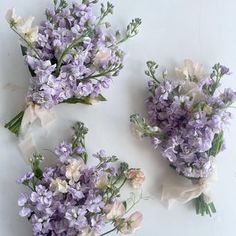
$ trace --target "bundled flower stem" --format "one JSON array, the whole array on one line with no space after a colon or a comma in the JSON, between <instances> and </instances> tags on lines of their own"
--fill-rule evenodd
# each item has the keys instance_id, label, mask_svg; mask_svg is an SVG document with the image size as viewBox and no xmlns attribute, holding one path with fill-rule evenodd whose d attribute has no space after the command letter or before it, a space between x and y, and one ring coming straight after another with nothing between
<instances>
[{"instance_id":1,"label":"bundled flower stem","mask_svg":"<svg viewBox=\"0 0 236 236\"><path fill-rule=\"evenodd\" d=\"M209 185L213 180L215 169L214 163L217 155L224 147L224 128L229 122L231 118L231 114L228 110L236 99L236 93L229 88L219 92L220 83L222 78L229 74L229 69L219 63L214 65L210 75L204 72L202 65L196 64L187 59L183 68L177 68L176 71L179 78L169 79L166 71L162 73L162 76L158 76L156 72L158 65L152 61L147 62L148 70L144 72L150 79L148 83L148 89L150 94L147 100L148 121L136 114L132 115L130 119L140 137L149 137L154 147L159 149L163 157L169 161L171 167L179 174L190 180L192 184L191 189L180 189L176 190L176 186L171 188L172 194L174 188L176 196L171 197L176 201L184 203L194 199L197 214L206 215L210 215L216 212L216 210L208 192ZM166 195L168 201L170 196Z\"/></svg>"},{"instance_id":2,"label":"bundled flower stem","mask_svg":"<svg viewBox=\"0 0 236 236\"><path fill-rule=\"evenodd\" d=\"M129 183L135 188L141 187L145 179L143 172L139 169L130 168L126 162L119 163L117 157L113 156L107 156L103 150L98 152L94 156L98 161L97 165L93 166L86 165L88 155L86 151L85 142L85 136L88 131L82 122L78 122L73 128L74 134L70 143L63 142L56 148L54 152L58 159L56 166L42 169L40 164L44 157L39 154L34 154L30 161L32 167L32 171L24 175L18 182L28 187L29 191L21 194L17 204L21 207L20 216L25 217L30 221L32 225L33 235L82 236L102 236L114 231L120 232L123 234L130 234L135 232L140 226L142 219L142 214L137 211L128 216L126 216L142 197L141 195L137 197L133 194L129 200L120 200L120 191L125 184ZM103 231L106 225L111 225L112 229L106 232Z\"/></svg>"},{"instance_id":3,"label":"bundled flower stem","mask_svg":"<svg viewBox=\"0 0 236 236\"><path fill-rule=\"evenodd\" d=\"M137 35L141 20L137 18L131 21L125 32L114 31L109 23L105 20L108 15L113 14L114 6L108 1L106 5L101 3L100 17L95 15L91 6L99 1L82 0L82 4L74 3L70 6L65 0L54 0L54 9L46 9L46 20L42 21L39 26L32 26L34 18L32 17L25 19L17 16L13 8L7 12L6 18L11 28L21 38L21 47L23 56L31 74L30 83L26 99L27 103L26 108L30 106L38 106L44 109L49 109L58 104L63 103L67 103L71 104L80 103L90 105L97 101L106 101L106 99L101 93L103 88L109 88L112 79L118 75L123 66L124 53L119 47L120 44ZM21 123L24 116L24 111L22 111L4 126L15 134L19 135Z\"/></svg>"}]
</instances>

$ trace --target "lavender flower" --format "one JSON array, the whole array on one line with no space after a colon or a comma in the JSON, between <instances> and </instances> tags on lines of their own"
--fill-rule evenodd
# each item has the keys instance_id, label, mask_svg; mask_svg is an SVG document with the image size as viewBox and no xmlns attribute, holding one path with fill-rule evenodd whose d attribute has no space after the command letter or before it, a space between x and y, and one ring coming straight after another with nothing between
<instances>
[{"instance_id":1,"label":"lavender flower","mask_svg":"<svg viewBox=\"0 0 236 236\"><path fill-rule=\"evenodd\" d=\"M83 123L79 123L74 126L74 133L71 143L62 142L56 149L55 153L58 158L56 166L47 168L42 170L40 166L40 162L43 158L39 155L34 155L31 162L33 173L28 173L21 179L20 183L30 187L30 194L22 193L19 198L18 204L21 209L19 215L27 218L31 222L33 235L55 235L62 236L67 235L71 236L86 235L103 235L102 232L106 224L111 224L119 232L119 222L125 222L125 217L126 209L124 206L124 213L115 219L108 219L106 209L120 198L120 190L125 183L135 181L135 178L127 178L125 173L129 173L135 169L129 169L126 163L117 164L118 159L113 156L107 156L105 151L101 151L94 155L98 162L96 166L88 167L84 155L87 155L84 143L84 137L88 130ZM131 207L137 202L133 201Z\"/></svg>"},{"instance_id":2,"label":"lavender flower","mask_svg":"<svg viewBox=\"0 0 236 236\"><path fill-rule=\"evenodd\" d=\"M152 79L148 83L148 87L150 94L147 100L148 123L138 115L131 115L131 121L142 137L150 137L154 148L158 148L164 158L168 160L171 166L175 169L177 173L184 176L189 179L198 181L209 177L213 170L213 161L216 155L222 150L223 144L223 132L224 128L229 122L231 118L231 113L226 110L236 99L236 93L229 88L219 95L215 95L215 92L220 85L222 77L229 74L229 69L219 64L214 65L212 73L206 79L206 72L203 73L203 67L188 60L183 69L177 69L178 74L182 75L182 79L175 80L166 78L166 74L161 80L156 74L157 64L154 62L147 62L148 69L145 73Z\"/></svg>"},{"instance_id":3,"label":"lavender flower","mask_svg":"<svg viewBox=\"0 0 236 236\"><path fill-rule=\"evenodd\" d=\"M123 35L113 30L105 20L106 16L113 13L113 5L108 2L107 5L101 4L101 11L100 16L94 15L93 6L97 1L82 1L82 3L74 3L70 6L65 0L54 1L54 10L46 9L46 20L42 21L38 27L32 27L32 19L22 19L16 16L15 10L12 10L7 13L7 20L14 31L17 32L25 43L22 47L22 51L25 58L25 63L29 67L31 75L29 88L27 94L27 104L35 104L47 109L49 109L60 103L73 103L92 104L92 101L103 101L107 100L101 94L103 88L109 88L113 78L118 76L119 72L123 67L124 53L119 47L119 44L137 35L141 20L137 18L133 20L127 27L126 31ZM19 134L24 111L4 126L17 135ZM30 27L27 32L22 32L19 21Z\"/></svg>"},{"instance_id":4,"label":"lavender flower","mask_svg":"<svg viewBox=\"0 0 236 236\"><path fill-rule=\"evenodd\" d=\"M64 142L63 142L54 150L55 156L56 154L59 158L61 162L65 162L68 157L72 154L72 144L68 143L70 144L68 144Z\"/></svg>"},{"instance_id":5,"label":"lavender flower","mask_svg":"<svg viewBox=\"0 0 236 236\"><path fill-rule=\"evenodd\" d=\"M34 173L33 172L29 172L27 173L21 178L16 182L23 184L26 183L31 180L34 176Z\"/></svg>"}]
</instances>

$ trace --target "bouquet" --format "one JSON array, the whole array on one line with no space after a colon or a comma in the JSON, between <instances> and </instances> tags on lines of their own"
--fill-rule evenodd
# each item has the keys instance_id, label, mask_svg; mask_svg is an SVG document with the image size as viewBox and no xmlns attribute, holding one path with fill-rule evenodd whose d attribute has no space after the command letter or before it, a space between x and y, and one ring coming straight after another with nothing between
<instances>
[{"instance_id":1,"label":"bouquet","mask_svg":"<svg viewBox=\"0 0 236 236\"><path fill-rule=\"evenodd\" d=\"M113 5L109 2L101 5L100 15L96 16L91 5L97 4L98 0L82 0L82 3L75 2L71 6L64 0L53 0L54 8L46 10L46 19L38 26L33 26L33 17L26 19L17 16L14 8L8 11L6 17L11 29L20 37L22 54L25 58L25 62L29 69L31 75L29 87L26 98L26 109L18 114L9 122L4 126L17 135L28 125L38 119L40 120L42 125L47 123L52 120L52 114L50 114L49 109L60 103L68 103L73 104L77 103L88 104L92 104L96 101L103 101L107 100L101 94L103 88L108 88L113 78L118 75L123 66L124 53L119 47L120 44L133 37L138 33L138 28L141 23L139 18L133 19L124 32L113 30L110 24L105 19L108 15L113 13Z\"/></svg>"},{"instance_id":2,"label":"bouquet","mask_svg":"<svg viewBox=\"0 0 236 236\"><path fill-rule=\"evenodd\" d=\"M236 93L229 88L219 91L221 79L230 73L228 68L218 63L214 65L210 74L206 73L202 65L196 64L189 60L186 60L183 68L176 68L178 79L167 78L168 74L165 70L160 77L156 72L158 65L152 61L147 62L148 70L144 73L151 78L148 83L149 96L147 102L148 121L136 114L131 116L131 121L141 137L150 137L154 147L159 149L163 157L169 161L171 167L180 175L190 180L190 185L186 186L163 186L162 193L162 200L166 201L170 204L174 202L186 203L194 199L197 214L206 214L210 215L216 211L213 203L209 195L209 184L214 180L215 172L215 158L224 148L224 127L229 123L231 116L229 109L236 98Z\"/></svg>"},{"instance_id":3,"label":"bouquet","mask_svg":"<svg viewBox=\"0 0 236 236\"><path fill-rule=\"evenodd\" d=\"M27 186L29 191L21 194L17 204L21 207L20 216L25 217L31 222L32 226L33 235L82 236L99 236L106 235L114 231L124 234L132 234L139 228L142 220L142 214L137 211L126 217L126 216L137 203L141 199L141 195L137 197L134 193L129 200L120 200L120 192L122 188L126 183L130 183L135 188L140 188L145 180L143 172L139 169L129 168L127 163L119 163L115 156L107 156L103 150L98 152L94 156L97 160L97 165L89 166L86 164L88 155L86 151L84 138L88 130L83 123L78 122L74 127L74 134L71 142L63 142L55 149L54 153L58 158L56 166L43 169L40 167L40 163L43 159L42 155L35 154L31 160L32 171L24 175L18 182ZM104 233L104 229L106 225L110 225L114 228Z\"/></svg>"}]
</instances>

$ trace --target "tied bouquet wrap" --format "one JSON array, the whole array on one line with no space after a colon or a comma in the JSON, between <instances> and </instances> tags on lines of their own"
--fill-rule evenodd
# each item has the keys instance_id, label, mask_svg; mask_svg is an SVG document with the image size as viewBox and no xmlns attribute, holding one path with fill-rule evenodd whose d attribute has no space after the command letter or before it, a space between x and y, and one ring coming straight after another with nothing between
<instances>
[{"instance_id":1,"label":"tied bouquet wrap","mask_svg":"<svg viewBox=\"0 0 236 236\"><path fill-rule=\"evenodd\" d=\"M230 73L228 68L218 63L214 65L210 74L206 73L202 65L198 64L194 64L191 60L186 60L183 67L176 69L177 74L177 78L168 78L168 74L165 70L160 77L157 73L158 65L152 61L147 62L148 70L144 72L150 79L148 83L149 96L146 102L148 115L148 121L137 114L132 115L130 119L140 137L149 137L154 147L159 149L162 157L169 161L171 167L180 175L184 177L188 180L188 185L177 186L173 185L163 185L162 194L162 200L166 202L170 206L174 203L185 203L194 200L197 214L206 214L210 215L216 211L212 200L209 194L210 184L215 181L216 172L215 161L217 154L224 149L224 129L231 119L231 114L229 110L232 104L236 99L236 93L229 88L225 88L222 92L219 88L221 84L221 79Z\"/></svg>"},{"instance_id":2,"label":"tied bouquet wrap","mask_svg":"<svg viewBox=\"0 0 236 236\"><path fill-rule=\"evenodd\" d=\"M132 193L130 198L126 200L121 199L121 189L128 183L134 188L141 188L145 178L144 174L140 169L134 168L129 168L128 164L123 162L121 164L115 156L108 156L103 150L98 152L94 156L97 161L97 165L89 166L87 163L88 156L85 145L85 136L88 130L83 123L79 122L73 127L74 133L71 142L63 142L55 149L54 153L57 157L57 164L53 167L42 169L40 164L43 159L41 155L35 154L31 160L32 171L28 172L18 181L27 187L28 191L21 194L17 204L21 207L20 216L27 218L31 222L33 235L37 236L41 235L64 236L103 236L115 231L122 234L132 234L139 228L142 220L142 214L138 211L129 213L142 197L140 190L138 194ZM109 227L112 229L106 231Z\"/></svg>"},{"instance_id":3,"label":"tied bouquet wrap","mask_svg":"<svg viewBox=\"0 0 236 236\"><path fill-rule=\"evenodd\" d=\"M31 75L29 86L26 98L26 108L15 116L5 127L18 136L20 133L25 134L28 125L39 119L43 126L53 119L53 115L50 111L51 108L60 103L67 103L72 104L79 103L92 105L95 101L105 101L106 99L101 93L103 88L109 88L113 78L118 75L123 66L124 52L119 48L120 44L133 37L138 33L138 28L141 23L139 18L133 19L124 32L112 29L111 24L106 21L106 17L113 13L113 5L109 2L101 5L100 15L98 17L93 10L93 5L97 3L97 0L82 0L82 3L75 2L71 6L64 0L53 0L54 5L53 9L47 9L45 13L46 19L38 26L33 26L34 16L26 19L16 15L15 9L12 9L7 12L6 18L12 30L20 37L22 53Z\"/></svg>"}]
</instances>

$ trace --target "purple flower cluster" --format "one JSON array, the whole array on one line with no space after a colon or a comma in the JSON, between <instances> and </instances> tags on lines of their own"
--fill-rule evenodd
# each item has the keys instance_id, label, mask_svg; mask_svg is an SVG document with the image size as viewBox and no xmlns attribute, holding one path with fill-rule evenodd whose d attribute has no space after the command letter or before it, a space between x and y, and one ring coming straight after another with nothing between
<instances>
[{"instance_id":1,"label":"purple flower cluster","mask_svg":"<svg viewBox=\"0 0 236 236\"><path fill-rule=\"evenodd\" d=\"M111 164L117 162L117 158L113 156L107 156L105 152L101 151L93 156L99 161L97 165L90 167L86 165L83 154L86 152L83 138L87 131L84 127L82 123L78 123L75 134L71 143L67 143L63 142L55 149L54 153L58 158L58 162L56 166L42 170L39 165L42 159L42 155L34 155L31 161L32 167L32 172L28 173L21 178L18 182L25 185L30 188L30 193L22 193L17 203L21 207L20 216L28 218L32 225L33 235L37 236L42 235L81 236L85 235L96 236L100 235L106 223L113 224L118 231L121 230L126 221L123 217L126 211L122 202L120 203L123 211L121 215L119 209L107 208L119 200L120 189L127 180L125 174L128 170L128 166L125 162L118 165ZM120 181L124 181L121 186ZM114 218L109 216L114 215Z\"/></svg>"},{"instance_id":2,"label":"purple flower cluster","mask_svg":"<svg viewBox=\"0 0 236 236\"><path fill-rule=\"evenodd\" d=\"M10 27L21 39L21 48L31 75L29 87L26 98L27 106L37 105L43 108L49 109L60 103L68 103L72 104L79 103L92 105L95 101L106 101L106 98L101 94L103 89L108 89L113 79L117 76L123 67L124 52L119 48L120 44L137 35L139 26L141 25L141 19L137 18L133 19L127 26L126 30L122 33L118 30L114 30L109 22L106 21L106 17L113 13L114 6L109 2L101 4L100 14L93 12L93 4L97 4L98 0L81 0L81 3L76 2L69 5L65 0L54 0L54 9L46 9L46 19L38 26L33 26L34 17L24 18L17 16L14 8L9 10L6 15L6 19ZM4 126L15 134L19 136L22 119L24 115L24 111L19 113Z\"/></svg>"},{"instance_id":3,"label":"purple flower cluster","mask_svg":"<svg viewBox=\"0 0 236 236\"><path fill-rule=\"evenodd\" d=\"M149 122L150 126L141 124L143 132L142 135L151 137L154 146L159 148L163 157L169 161L171 166L175 168L178 173L188 178L205 178L209 176L213 167L213 158L223 149L223 130L226 124L228 124L232 114L227 109L236 99L236 93L230 89L225 89L223 92L216 95L214 93L219 86L219 81L224 75L229 73L229 69L219 64L216 64L211 75L200 77L195 74L188 74L188 79L173 80L165 78L160 80L155 77L149 82L149 87L150 95L147 101L147 106ZM153 67L149 64L149 72L147 72L148 75L153 74ZM140 126L140 124L134 116L132 121ZM186 76L186 70L183 70L185 74Z\"/></svg>"},{"instance_id":4,"label":"purple flower cluster","mask_svg":"<svg viewBox=\"0 0 236 236\"><path fill-rule=\"evenodd\" d=\"M82 4L74 3L70 9L66 8L59 11L50 10L46 10L47 20L41 23L39 27L38 38L36 42L35 48L40 56L35 54L32 50L27 51L26 62L35 75L30 80L30 86L27 97L28 101L49 108L70 98L77 97L75 98L87 97L96 98L101 92L101 88L108 88L112 80L113 76L117 75L122 65L123 57L123 53L116 45L118 40L112 31L105 30L102 24L98 24L97 18L93 13L91 4L86 5Z\"/></svg>"}]
</instances>

